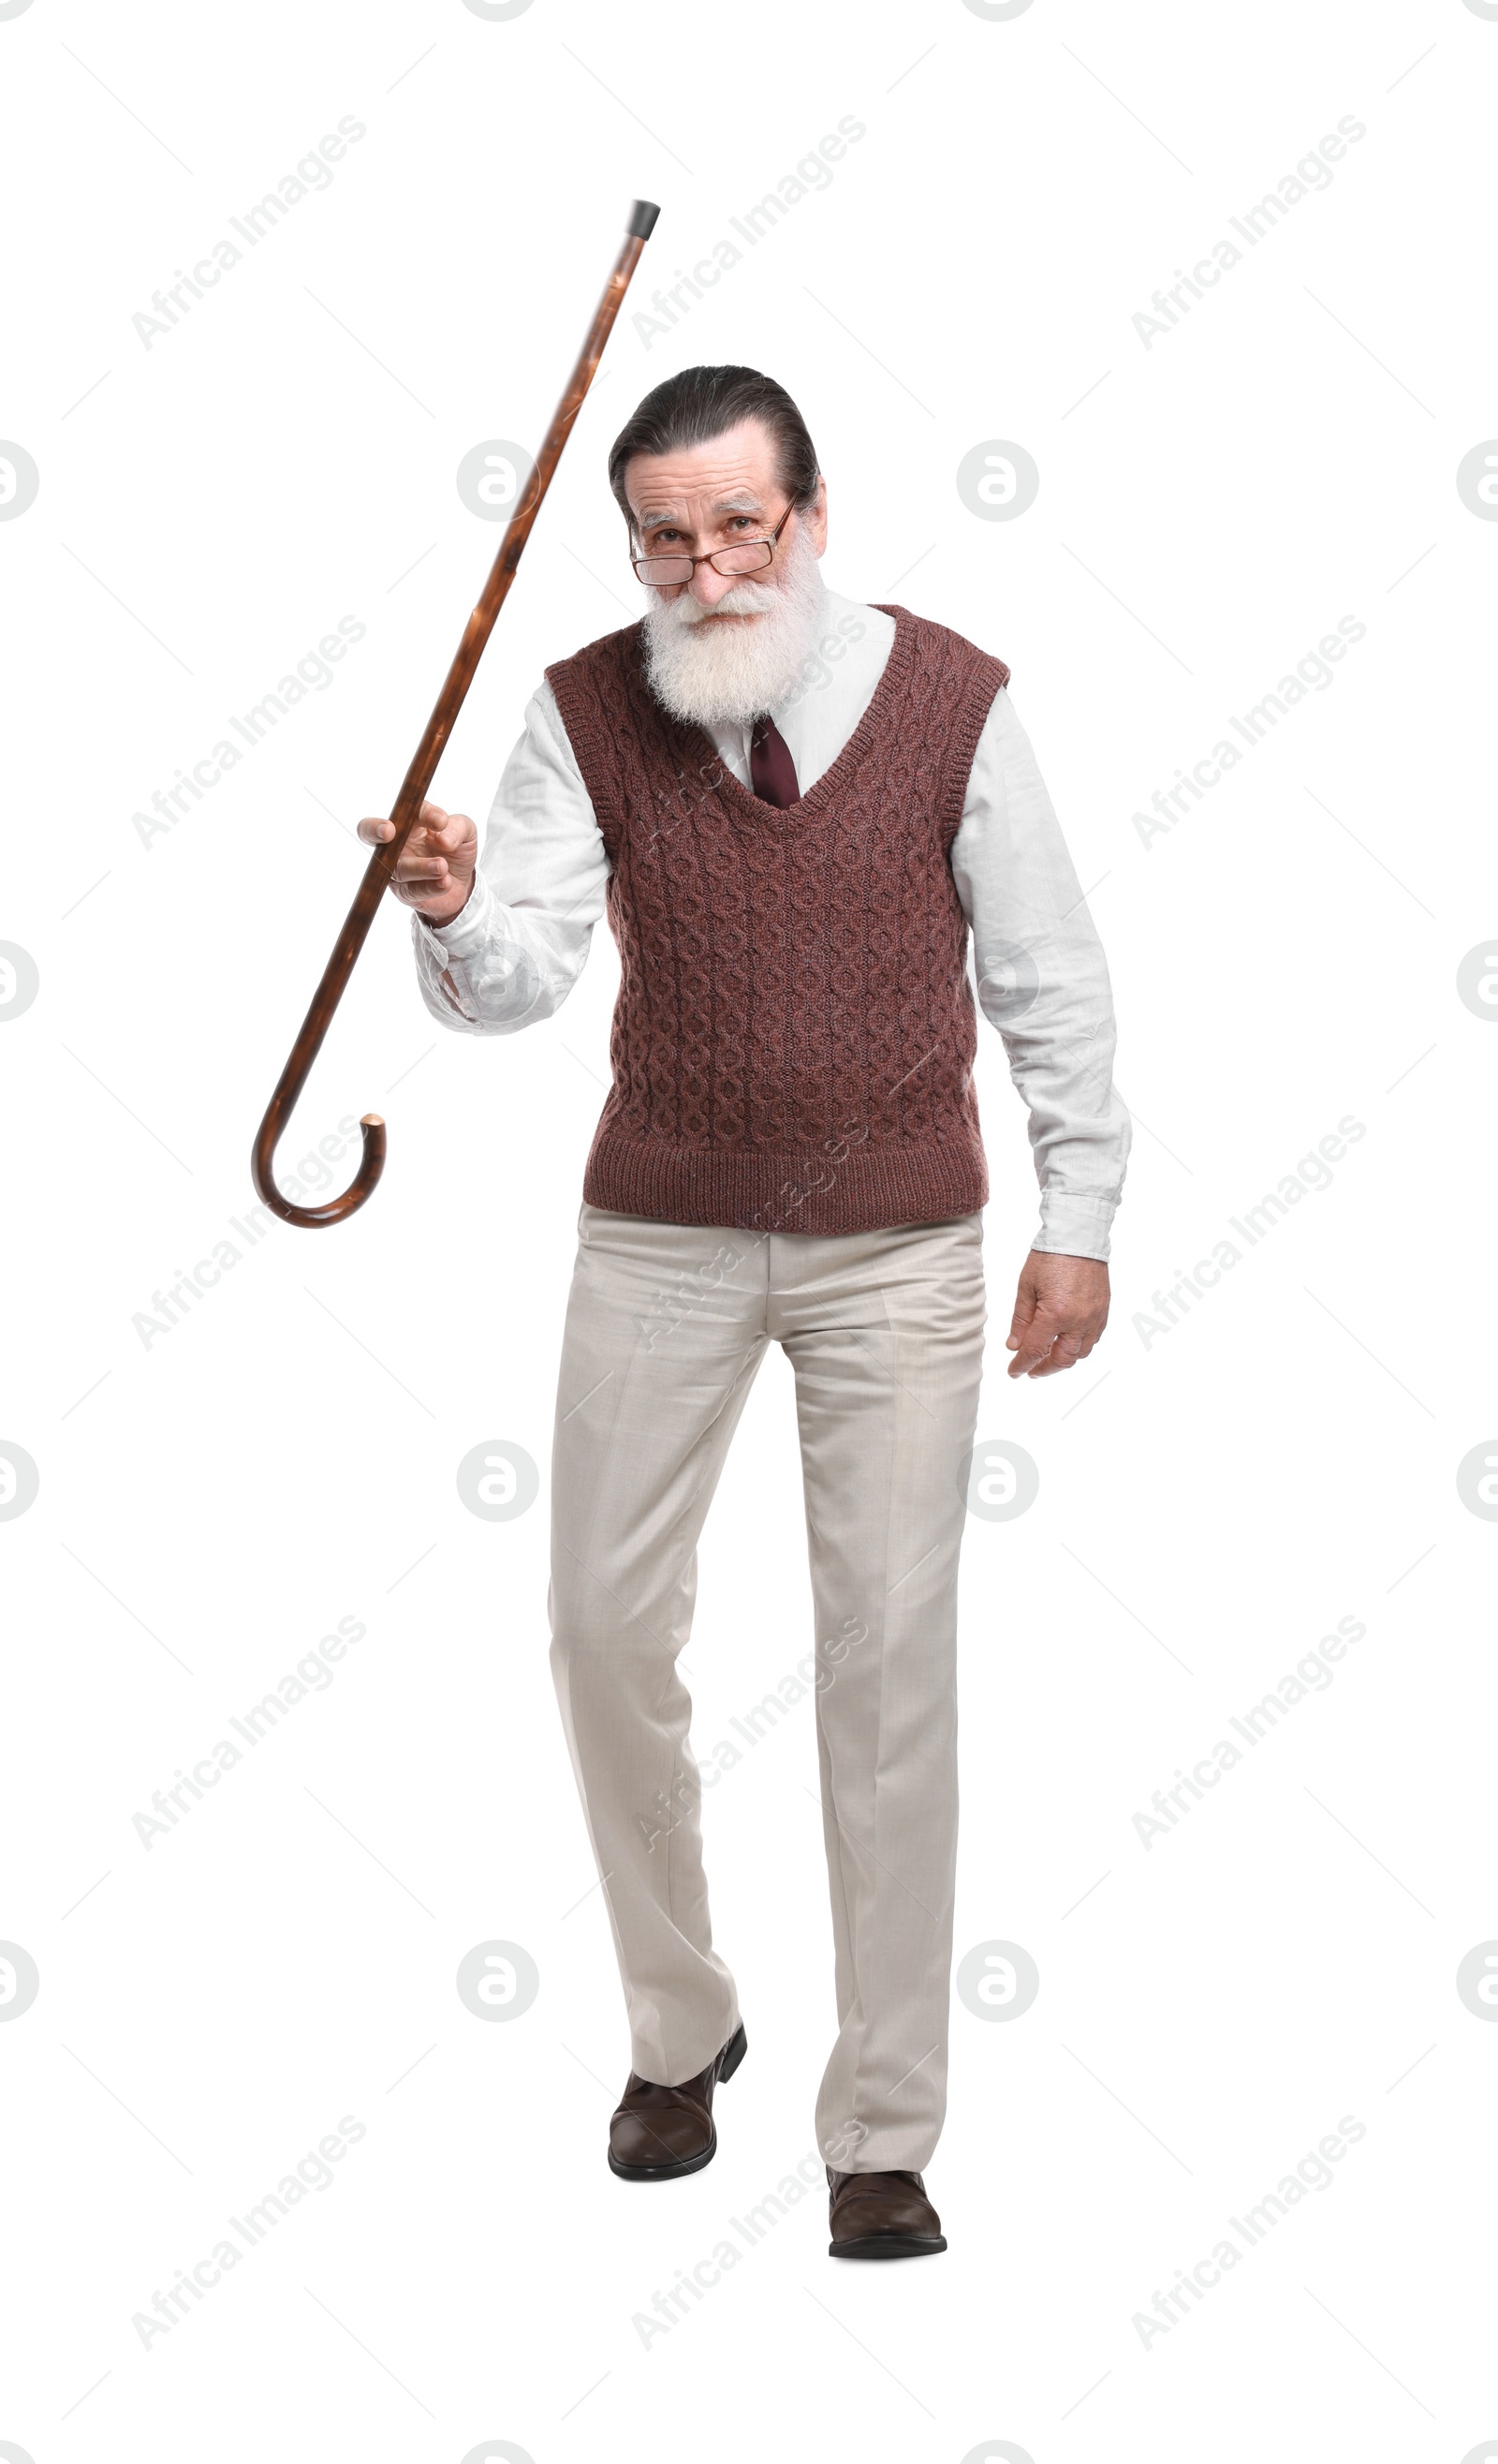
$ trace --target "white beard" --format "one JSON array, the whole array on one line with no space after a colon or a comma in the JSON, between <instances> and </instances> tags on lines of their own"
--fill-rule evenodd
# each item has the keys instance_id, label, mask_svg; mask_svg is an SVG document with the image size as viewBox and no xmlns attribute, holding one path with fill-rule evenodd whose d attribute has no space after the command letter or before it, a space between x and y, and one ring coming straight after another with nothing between
<instances>
[{"instance_id":1,"label":"white beard","mask_svg":"<svg viewBox=\"0 0 1498 2464\"><path fill-rule=\"evenodd\" d=\"M777 583L741 578L716 605L729 615L753 615L751 624L720 624L688 591L668 602L656 598L644 616L647 680L658 700L678 719L706 727L749 722L786 700L816 635L825 598L817 559L808 536L798 528Z\"/></svg>"}]
</instances>

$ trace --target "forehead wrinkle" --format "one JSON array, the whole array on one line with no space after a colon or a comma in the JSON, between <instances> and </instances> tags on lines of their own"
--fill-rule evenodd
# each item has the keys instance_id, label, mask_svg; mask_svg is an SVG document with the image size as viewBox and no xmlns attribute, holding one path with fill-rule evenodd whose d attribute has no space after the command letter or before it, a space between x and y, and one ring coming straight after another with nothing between
<instances>
[{"instance_id":1,"label":"forehead wrinkle","mask_svg":"<svg viewBox=\"0 0 1498 2464\"><path fill-rule=\"evenodd\" d=\"M714 500L706 509L709 519L732 513L759 514L764 508L760 492L749 487L744 487ZM637 528L640 530L667 525L684 528L689 527L684 507L673 500L665 506L640 511L636 515Z\"/></svg>"},{"instance_id":2,"label":"forehead wrinkle","mask_svg":"<svg viewBox=\"0 0 1498 2464\"><path fill-rule=\"evenodd\" d=\"M736 443L729 451L717 451L716 440L710 446L681 449L666 455L636 457L632 462L628 477L634 484L627 489L638 523L680 520L688 499L708 503L713 511L762 510L773 477L768 467L760 469L758 455Z\"/></svg>"}]
</instances>

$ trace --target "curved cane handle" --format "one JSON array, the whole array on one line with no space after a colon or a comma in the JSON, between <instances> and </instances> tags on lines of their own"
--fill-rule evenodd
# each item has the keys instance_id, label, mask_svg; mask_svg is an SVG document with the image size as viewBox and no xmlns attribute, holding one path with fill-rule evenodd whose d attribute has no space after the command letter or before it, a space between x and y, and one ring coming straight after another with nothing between
<instances>
[{"instance_id":1,"label":"curved cane handle","mask_svg":"<svg viewBox=\"0 0 1498 2464\"><path fill-rule=\"evenodd\" d=\"M387 1146L385 1123L378 1113L367 1113L359 1119L363 1155L353 1181L340 1196L315 1206L302 1206L285 1198L272 1177L274 1154L283 1123L269 1112L259 1131L252 1155L251 1177L258 1196L281 1220L303 1228L321 1228L337 1223L358 1210L372 1194L382 1174Z\"/></svg>"},{"instance_id":2,"label":"curved cane handle","mask_svg":"<svg viewBox=\"0 0 1498 2464\"><path fill-rule=\"evenodd\" d=\"M373 1111L361 1117L362 1157L352 1183L337 1198L306 1207L284 1196L274 1180L274 1153L297 1102L406 840L419 816L423 789L409 773L391 814L393 837L375 848L290 1056L260 1124L251 1152L251 1177L257 1196L281 1220L299 1228L324 1228L346 1219L364 1203L380 1178L386 1153L386 1130L382 1117Z\"/></svg>"}]
</instances>

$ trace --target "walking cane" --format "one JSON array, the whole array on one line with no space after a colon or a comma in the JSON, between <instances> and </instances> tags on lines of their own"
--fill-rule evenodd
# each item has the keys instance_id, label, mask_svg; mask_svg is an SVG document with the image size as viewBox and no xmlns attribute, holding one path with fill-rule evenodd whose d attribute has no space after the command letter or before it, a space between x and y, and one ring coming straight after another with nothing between
<instances>
[{"instance_id":1,"label":"walking cane","mask_svg":"<svg viewBox=\"0 0 1498 2464\"><path fill-rule=\"evenodd\" d=\"M395 835L374 853L256 1136L251 1156L251 1177L258 1198L285 1222L312 1229L333 1224L355 1213L371 1195L383 1170L387 1141L383 1118L373 1112L361 1116L362 1155L355 1178L341 1195L316 1206L297 1206L278 1190L273 1176L274 1152L315 1061L410 831L416 822L444 748L460 711L575 420L589 389L626 289L661 209L653 203L635 201L623 242L579 356L506 532L391 813Z\"/></svg>"}]
</instances>

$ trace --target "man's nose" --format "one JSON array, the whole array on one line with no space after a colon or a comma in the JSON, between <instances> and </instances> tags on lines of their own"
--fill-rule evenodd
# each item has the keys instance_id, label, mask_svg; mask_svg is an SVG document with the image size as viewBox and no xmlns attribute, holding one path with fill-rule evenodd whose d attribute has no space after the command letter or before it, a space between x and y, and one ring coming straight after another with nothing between
<instances>
[{"instance_id":1,"label":"man's nose","mask_svg":"<svg viewBox=\"0 0 1498 2464\"><path fill-rule=\"evenodd\" d=\"M721 575L708 562L702 562L695 567L690 586L691 593L706 606L713 606L734 587L734 577Z\"/></svg>"}]
</instances>

